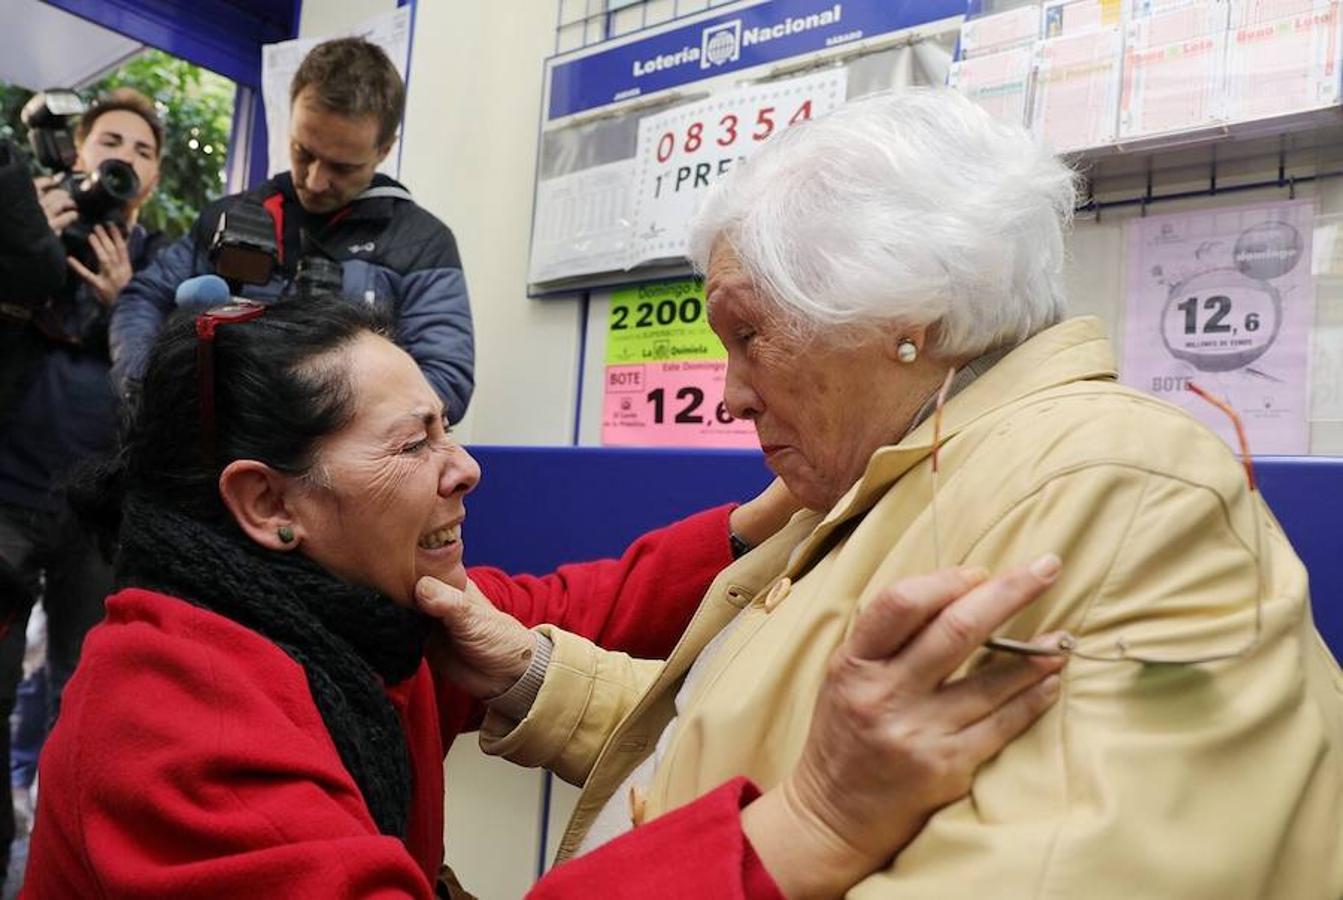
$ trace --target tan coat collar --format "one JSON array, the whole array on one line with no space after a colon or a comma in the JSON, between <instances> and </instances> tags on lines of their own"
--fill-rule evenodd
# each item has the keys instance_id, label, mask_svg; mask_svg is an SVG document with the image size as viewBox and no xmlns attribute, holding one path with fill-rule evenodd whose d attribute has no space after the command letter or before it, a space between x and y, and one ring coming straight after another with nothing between
<instances>
[{"instance_id":1,"label":"tan coat collar","mask_svg":"<svg viewBox=\"0 0 1343 900\"><path fill-rule=\"evenodd\" d=\"M1009 404L1040 391L1078 381L1117 378L1116 363L1102 323L1096 317L1072 318L1049 328L1021 344L949 401L943 411L942 434L943 443L977 420ZM786 574L795 577L840 525L866 512L896 481L931 454L934 424L930 417L897 444L883 447L874 453L859 481L839 500L808 537L794 551Z\"/></svg>"}]
</instances>

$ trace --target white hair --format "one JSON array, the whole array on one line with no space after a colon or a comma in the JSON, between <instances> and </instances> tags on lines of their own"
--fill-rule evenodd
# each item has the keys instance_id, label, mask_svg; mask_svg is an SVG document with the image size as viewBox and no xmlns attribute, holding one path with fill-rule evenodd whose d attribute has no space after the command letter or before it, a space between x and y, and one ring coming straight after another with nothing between
<instances>
[{"instance_id":1,"label":"white hair","mask_svg":"<svg viewBox=\"0 0 1343 900\"><path fill-rule=\"evenodd\" d=\"M995 347L1015 345L1062 319L1065 309L1062 285L1065 231L1076 202L1075 174L1021 128L1001 123L955 91L941 88L882 93L856 100L819 119L789 128L713 187L690 227L690 257L700 271L706 272L710 250L724 238L760 292L815 325L882 324L938 325L938 350L950 356L973 356Z\"/></svg>"}]
</instances>

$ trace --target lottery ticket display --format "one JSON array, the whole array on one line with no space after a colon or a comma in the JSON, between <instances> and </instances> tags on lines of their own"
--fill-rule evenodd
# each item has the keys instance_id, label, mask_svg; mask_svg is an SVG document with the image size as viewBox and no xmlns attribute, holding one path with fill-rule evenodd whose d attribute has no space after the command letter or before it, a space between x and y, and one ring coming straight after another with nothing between
<instances>
[{"instance_id":1,"label":"lottery ticket display","mask_svg":"<svg viewBox=\"0 0 1343 900\"><path fill-rule=\"evenodd\" d=\"M1036 54L1037 75L1032 116L1033 128L1055 152L1067 152L1099 146L1113 142L1120 89L1121 33L1117 26L1088 30L1039 42Z\"/></svg>"},{"instance_id":2,"label":"lottery ticket display","mask_svg":"<svg viewBox=\"0 0 1343 900\"><path fill-rule=\"evenodd\" d=\"M1124 88L1121 95L1118 133L1121 138L1131 138L1211 125L1225 118L1224 68L1226 39L1226 4L1212 3L1160 12L1129 21L1125 39Z\"/></svg>"},{"instance_id":3,"label":"lottery ticket display","mask_svg":"<svg viewBox=\"0 0 1343 900\"><path fill-rule=\"evenodd\" d=\"M1297 454L1309 451L1309 368L1316 285L1312 273L1314 203L1313 199L1134 219L1128 226L1128 271L1121 380L1185 408L1238 449L1229 419L1187 390L1191 381L1231 404L1243 421L1254 454Z\"/></svg>"},{"instance_id":4,"label":"lottery ticket display","mask_svg":"<svg viewBox=\"0 0 1343 900\"><path fill-rule=\"evenodd\" d=\"M643 285L613 292L607 331L602 416L602 444L609 446L688 446L748 449L759 445L751 421L733 419L723 399L727 364L725 348L707 324L702 283L691 280Z\"/></svg>"},{"instance_id":5,"label":"lottery ticket display","mask_svg":"<svg viewBox=\"0 0 1343 900\"><path fill-rule=\"evenodd\" d=\"M961 30L960 41L961 57L967 59L979 57L1020 46L1028 46L1039 37L1041 7L1037 4L1029 4L1008 11L991 15L969 18Z\"/></svg>"},{"instance_id":6,"label":"lottery ticket display","mask_svg":"<svg viewBox=\"0 0 1343 900\"><path fill-rule=\"evenodd\" d=\"M551 281L595 271L623 269L629 254L631 189L634 165L631 160L621 160L538 181L530 263L528 277L531 282Z\"/></svg>"},{"instance_id":7,"label":"lottery ticket display","mask_svg":"<svg viewBox=\"0 0 1343 900\"><path fill-rule=\"evenodd\" d=\"M1018 125L1026 125L1033 57L1033 49L1029 46L1022 46L1009 50L954 62L947 82L982 107L998 120Z\"/></svg>"},{"instance_id":8,"label":"lottery ticket display","mask_svg":"<svg viewBox=\"0 0 1343 900\"><path fill-rule=\"evenodd\" d=\"M1340 102L1340 21L1338 0L1277 0L1273 2L1242 0L1232 10L1232 25L1227 50L1228 117L1234 120L1251 120L1279 114L1283 108L1306 109L1335 105Z\"/></svg>"},{"instance_id":9,"label":"lottery ticket display","mask_svg":"<svg viewBox=\"0 0 1343 900\"><path fill-rule=\"evenodd\" d=\"M1072 152L1266 119L1291 117L1343 104L1339 66L1343 45L1343 20L1337 0L1050 0L967 20L961 31L961 51L949 82L1003 121L1024 121L1057 152ZM1024 38L1035 18L1035 38Z\"/></svg>"},{"instance_id":10,"label":"lottery ticket display","mask_svg":"<svg viewBox=\"0 0 1343 900\"><path fill-rule=\"evenodd\" d=\"M633 236L627 268L659 260L678 259L686 252L686 227L709 187L746 159L774 135L795 124L826 113L844 103L848 72L842 69L725 92L698 103L681 106L639 122L632 205Z\"/></svg>"}]
</instances>

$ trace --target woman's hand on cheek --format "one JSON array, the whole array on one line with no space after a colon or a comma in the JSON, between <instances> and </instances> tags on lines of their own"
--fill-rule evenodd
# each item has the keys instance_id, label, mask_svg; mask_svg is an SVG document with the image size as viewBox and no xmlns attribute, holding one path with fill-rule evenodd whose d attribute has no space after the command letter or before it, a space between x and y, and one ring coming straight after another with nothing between
<instances>
[{"instance_id":1,"label":"woman's hand on cheek","mask_svg":"<svg viewBox=\"0 0 1343 900\"><path fill-rule=\"evenodd\" d=\"M536 636L512 617L495 609L483 596L474 590L463 591L427 576L416 582L415 601L420 610L441 624L432 636L427 654L431 666L477 698L487 700L506 692L527 670L535 648Z\"/></svg>"}]
</instances>

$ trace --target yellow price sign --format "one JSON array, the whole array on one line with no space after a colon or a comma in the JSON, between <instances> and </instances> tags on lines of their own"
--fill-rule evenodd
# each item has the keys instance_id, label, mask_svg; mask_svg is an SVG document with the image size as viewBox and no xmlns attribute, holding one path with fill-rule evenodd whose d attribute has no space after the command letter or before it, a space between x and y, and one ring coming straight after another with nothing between
<instances>
[{"instance_id":1,"label":"yellow price sign","mask_svg":"<svg viewBox=\"0 0 1343 900\"><path fill-rule=\"evenodd\" d=\"M607 333L605 361L607 365L619 365L690 360L720 360L726 358L726 350L709 327L705 313L703 284L695 279L635 286L613 292Z\"/></svg>"}]
</instances>

